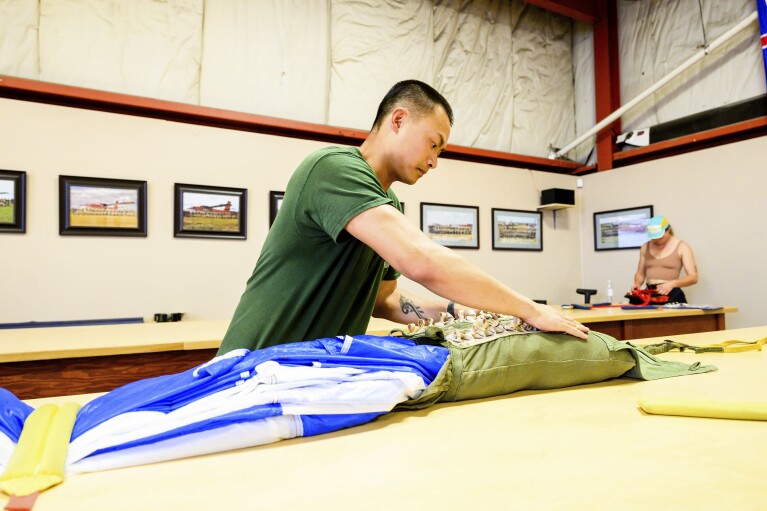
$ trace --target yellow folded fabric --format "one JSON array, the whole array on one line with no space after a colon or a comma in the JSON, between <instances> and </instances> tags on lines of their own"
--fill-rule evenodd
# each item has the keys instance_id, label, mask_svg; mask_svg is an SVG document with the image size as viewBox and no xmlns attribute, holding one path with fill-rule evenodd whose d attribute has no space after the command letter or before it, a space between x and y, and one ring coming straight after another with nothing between
<instances>
[{"instance_id":1,"label":"yellow folded fabric","mask_svg":"<svg viewBox=\"0 0 767 511\"><path fill-rule=\"evenodd\" d=\"M9 495L16 496L23 496L42 491L62 482L64 478L64 465L71 435L77 413L80 408L80 404L68 403L60 408L51 404L43 406L33 411L26 420L17 445L0 480L0 490Z\"/></svg>"},{"instance_id":2,"label":"yellow folded fabric","mask_svg":"<svg viewBox=\"0 0 767 511\"><path fill-rule=\"evenodd\" d=\"M639 407L647 413L652 414L732 419L755 420L767 420L767 402L738 402L724 401L702 400L679 398L652 397L639 399Z\"/></svg>"}]
</instances>

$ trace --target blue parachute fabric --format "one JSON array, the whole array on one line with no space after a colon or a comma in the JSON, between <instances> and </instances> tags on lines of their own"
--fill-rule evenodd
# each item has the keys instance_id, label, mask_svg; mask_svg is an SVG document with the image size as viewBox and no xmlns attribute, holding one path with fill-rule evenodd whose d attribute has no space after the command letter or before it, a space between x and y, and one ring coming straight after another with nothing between
<instances>
[{"instance_id":1,"label":"blue parachute fabric","mask_svg":"<svg viewBox=\"0 0 767 511\"><path fill-rule=\"evenodd\" d=\"M207 395L218 392L233 385L244 378L239 374L226 373L216 376L205 373L195 377L195 367L181 373L140 380L118 388L95 399L83 406L76 419L72 435L73 440L90 429L115 416L132 411L158 411L167 413Z\"/></svg>"},{"instance_id":2,"label":"blue parachute fabric","mask_svg":"<svg viewBox=\"0 0 767 511\"><path fill-rule=\"evenodd\" d=\"M313 436L363 424L368 422L383 414L383 412L375 412L371 413L345 414L315 415L300 415L303 427L303 436Z\"/></svg>"},{"instance_id":3,"label":"blue parachute fabric","mask_svg":"<svg viewBox=\"0 0 767 511\"><path fill-rule=\"evenodd\" d=\"M123 386L95 399L84 406L78 415L72 433L73 440L94 427L118 415L133 411L159 411L168 413L205 396L219 392L249 378L260 363L271 361L290 366L350 367L368 371L374 370L405 371L419 375L428 386L447 359L448 349L439 346L417 345L409 339L361 335L363 336L330 338L277 345L255 351L238 353L216 358L211 361L181 373L142 380Z\"/></svg>"},{"instance_id":4,"label":"blue parachute fabric","mask_svg":"<svg viewBox=\"0 0 767 511\"><path fill-rule=\"evenodd\" d=\"M157 442L186 435L214 429L236 423L254 421L282 415L282 410L280 404L264 404L241 410L238 410L230 413L190 424L165 432L106 448L98 450L89 455L88 457L108 452L112 452Z\"/></svg>"},{"instance_id":5,"label":"blue parachute fabric","mask_svg":"<svg viewBox=\"0 0 767 511\"><path fill-rule=\"evenodd\" d=\"M325 367L353 367L365 370L384 369L395 371L407 371L421 376L427 383L432 381L446 360L448 350L440 346L420 346L410 340L402 338L361 335L352 337L350 343L343 338L326 338L309 341L279 345L252 352L248 359L240 362L237 366L242 370L250 369L265 361L272 360L284 365L296 365L309 366L319 364Z\"/></svg>"},{"instance_id":6,"label":"blue parachute fabric","mask_svg":"<svg viewBox=\"0 0 767 511\"><path fill-rule=\"evenodd\" d=\"M427 385L433 380L447 359L448 350L442 346L419 345L408 339L396 337L385 337L365 335L352 337L352 342L345 345L344 339L326 338L308 342L323 346L327 353L324 357L314 353L303 353L299 351L288 349L274 360L281 364L290 365L310 365L318 363L325 367L353 367L366 370L384 370L414 373L423 378ZM292 345L281 345L287 347Z\"/></svg>"},{"instance_id":7,"label":"blue parachute fabric","mask_svg":"<svg viewBox=\"0 0 767 511\"><path fill-rule=\"evenodd\" d=\"M14 442L18 442L25 421L34 409L29 405L18 399L15 395L3 388L0 388L0 433L4 434Z\"/></svg>"}]
</instances>

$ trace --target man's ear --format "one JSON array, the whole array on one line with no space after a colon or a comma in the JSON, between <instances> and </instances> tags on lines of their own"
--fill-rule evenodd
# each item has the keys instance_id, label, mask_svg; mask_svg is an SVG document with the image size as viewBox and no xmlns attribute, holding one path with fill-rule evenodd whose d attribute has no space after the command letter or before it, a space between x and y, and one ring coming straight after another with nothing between
<instances>
[{"instance_id":1,"label":"man's ear","mask_svg":"<svg viewBox=\"0 0 767 511\"><path fill-rule=\"evenodd\" d=\"M404 123L408 113L407 109L402 107L398 107L394 109L390 115L390 124L392 131L396 134L398 134L401 128Z\"/></svg>"}]
</instances>

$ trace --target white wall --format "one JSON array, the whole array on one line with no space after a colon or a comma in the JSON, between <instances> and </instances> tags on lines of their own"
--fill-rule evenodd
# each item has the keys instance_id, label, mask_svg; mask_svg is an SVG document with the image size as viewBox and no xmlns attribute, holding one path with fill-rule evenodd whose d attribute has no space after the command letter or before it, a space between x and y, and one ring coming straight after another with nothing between
<instances>
[{"instance_id":1,"label":"white wall","mask_svg":"<svg viewBox=\"0 0 767 511\"><path fill-rule=\"evenodd\" d=\"M693 249L699 270L699 284L685 289L689 303L738 306L740 311L727 317L728 328L763 325L767 319L764 304L764 288L767 283L767 266L764 261L767 250L767 225L765 221L765 191L767 187L767 136L591 175L584 177L584 187L581 191L583 284L604 291L607 279L612 279L617 295L627 292L630 288L638 260L638 250L593 251L593 212L653 204L655 213L667 216L678 237L688 242Z\"/></svg>"},{"instance_id":2,"label":"white wall","mask_svg":"<svg viewBox=\"0 0 767 511\"><path fill-rule=\"evenodd\" d=\"M27 171L27 234L0 234L0 323L150 316L157 312L186 312L186 319L229 319L256 261L268 228L269 190L283 190L294 168L309 152L327 144L78 109L0 99L0 164L1 169ZM439 167L414 187L396 186L396 191L407 206L406 215L418 225L421 201L480 206L480 249L459 251L466 257L511 286L532 297L548 299L551 303L576 300L581 264L578 250L580 235L579 208L558 212L557 229L553 229L551 212L544 213L544 252L491 251L490 208L534 210L538 204L539 190L553 187L574 188L574 177L442 159ZM68 175L146 180L148 184L148 238L62 236L58 234L58 175ZM248 241L173 238L173 186L175 182L248 188ZM402 287L415 288L405 281Z\"/></svg>"}]
</instances>

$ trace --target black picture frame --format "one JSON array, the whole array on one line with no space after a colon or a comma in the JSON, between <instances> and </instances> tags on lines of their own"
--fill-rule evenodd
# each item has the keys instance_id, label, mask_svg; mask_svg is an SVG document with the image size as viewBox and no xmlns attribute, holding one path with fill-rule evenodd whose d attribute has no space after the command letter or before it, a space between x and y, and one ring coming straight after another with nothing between
<instances>
[{"instance_id":1,"label":"black picture frame","mask_svg":"<svg viewBox=\"0 0 767 511\"><path fill-rule=\"evenodd\" d=\"M491 214L493 233L492 250L501 250L543 251L543 246L542 212L538 211L517 210L493 208Z\"/></svg>"},{"instance_id":2,"label":"black picture frame","mask_svg":"<svg viewBox=\"0 0 767 511\"><path fill-rule=\"evenodd\" d=\"M479 249L479 208L475 206L455 205L435 203L420 203L421 230L435 242L446 247L462 249Z\"/></svg>"},{"instance_id":3,"label":"black picture frame","mask_svg":"<svg viewBox=\"0 0 767 511\"><path fill-rule=\"evenodd\" d=\"M275 220L285 195L285 191L269 191L269 226L271 227Z\"/></svg>"},{"instance_id":4,"label":"black picture frame","mask_svg":"<svg viewBox=\"0 0 767 511\"><path fill-rule=\"evenodd\" d=\"M619 250L625 250L638 248L648 240L646 233L647 222L653 215L653 205L635 207L599 212L595 212L593 216L594 238L594 251Z\"/></svg>"},{"instance_id":5,"label":"black picture frame","mask_svg":"<svg viewBox=\"0 0 767 511\"><path fill-rule=\"evenodd\" d=\"M0 169L0 233L26 233L26 171L20 171L4 170Z\"/></svg>"},{"instance_id":6,"label":"black picture frame","mask_svg":"<svg viewBox=\"0 0 767 511\"><path fill-rule=\"evenodd\" d=\"M174 183L174 237L181 238L201 238L234 239L247 240L247 189L207 185Z\"/></svg>"},{"instance_id":7,"label":"black picture frame","mask_svg":"<svg viewBox=\"0 0 767 511\"><path fill-rule=\"evenodd\" d=\"M147 181L76 176L59 175L59 235L112 236L147 237Z\"/></svg>"}]
</instances>

